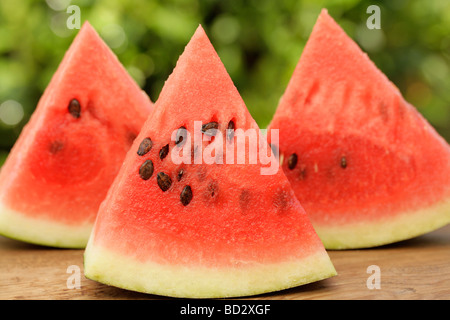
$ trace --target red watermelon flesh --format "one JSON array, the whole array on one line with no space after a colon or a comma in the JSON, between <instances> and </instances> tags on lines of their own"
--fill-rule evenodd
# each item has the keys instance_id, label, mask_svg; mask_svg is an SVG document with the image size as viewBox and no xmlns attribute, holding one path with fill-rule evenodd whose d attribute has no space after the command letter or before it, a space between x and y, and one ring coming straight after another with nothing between
<instances>
[{"instance_id":1,"label":"red watermelon flesh","mask_svg":"<svg viewBox=\"0 0 450 320\"><path fill-rule=\"evenodd\" d=\"M393 242L413 237L433 230L450 222L450 148L415 108L403 99L399 91L324 10L319 17L271 123L268 129L279 129L279 150L283 169L298 197L312 221L315 228L326 247L335 249L369 247Z\"/></svg>"},{"instance_id":2,"label":"red watermelon flesh","mask_svg":"<svg viewBox=\"0 0 450 320\"><path fill-rule=\"evenodd\" d=\"M125 155L151 110L152 104L148 97L131 78L112 52L89 24L85 23L69 49L40 100L36 109L12 150L0 173L0 233L13 238L44 245L63 247L84 247L87 242L98 208L121 165Z\"/></svg>"},{"instance_id":3,"label":"red watermelon flesh","mask_svg":"<svg viewBox=\"0 0 450 320\"><path fill-rule=\"evenodd\" d=\"M238 130L259 130L203 29L199 27L189 43L164 87L152 113L130 150L119 173L99 211L94 229L85 252L85 274L88 278L111 285L142 292L181 297L223 297L249 295L278 290L330 277L335 271L321 242L281 170L272 175L261 175L262 163L249 164L248 152L244 164L215 162L210 164L196 159L222 140L224 148L216 147L214 156L226 151L225 145L234 145L231 152L236 152ZM198 134L203 141L197 149L185 134L181 140L176 134L183 126L191 137ZM177 164L173 157L191 144L191 148L186 158L197 162ZM214 137L203 132L202 126L217 128ZM194 121L199 121L203 124L195 130ZM267 141L263 137L260 142L267 147Z\"/></svg>"}]
</instances>

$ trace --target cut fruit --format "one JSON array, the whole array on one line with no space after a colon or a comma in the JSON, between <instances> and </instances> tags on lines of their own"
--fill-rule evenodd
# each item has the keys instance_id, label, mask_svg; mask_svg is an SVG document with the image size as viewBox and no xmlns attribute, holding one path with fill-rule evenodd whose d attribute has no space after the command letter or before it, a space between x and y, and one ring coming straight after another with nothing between
<instances>
[{"instance_id":1,"label":"cut fruit","mask_svg":"<svg viewBox=\"0 0 450 320\"><path fill-rule=\"evenodd\" d=\"M152 102L127 73L116 57L89 24L85 23L69 49L40 100L34 113L18 139L0 173L0 234L27 242L49 246L83 248L87 243L99 206L118 171L126 154L152 109Z\"/></svg>"},{"instance_id":2,"label":"cut fruit","mask_svg":"<svg viewBox=\"0 0 450 320\"><path fill-rule=\"evenodd\" d=\"M164 87L152 113L129 152L119 173L99 211L94 229L85 252L85 274L88 278L111 285L132 290L169 296L197 298L243 296L279 290L327 278L336 274L334 268L324 248L273 155L275 174L261 175L263 166L260 162L249 164L250 152L245 154L245 162L231 165L229 155L240 157L236 152L240 132L260 132L203 29L199 27L189 43ZM152 141L152 148L147 152L141 152L148 141ZM259 142L262 146L269 147L263 137ZM216 160L225 154L223 163ZM178 154L185 161L179 163ZM244 146L249 147L248 139Z\"/></svg>"},{"instance_id":3,"label":"cut fruit","mask_svg":"<svg viewBox=\"0 0 450 320\"><path fill-rule=\"evenodd\" d=\"M279 146L280 158L284 159L282 167L302 205L310 217L318 234L327 249L363 248L386 244L414 237L429 232L450 222L450 147L414 108L403 99L399 91L324 10L319 17L268 130L279 129Z\"/></svg>"}]
</instances>

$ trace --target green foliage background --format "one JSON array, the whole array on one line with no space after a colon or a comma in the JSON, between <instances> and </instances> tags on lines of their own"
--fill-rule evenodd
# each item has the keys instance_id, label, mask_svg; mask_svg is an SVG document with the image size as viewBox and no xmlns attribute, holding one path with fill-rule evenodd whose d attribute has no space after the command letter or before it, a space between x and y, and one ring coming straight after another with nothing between
<instances>
[{"instance_id":1,"label":"green foliage background","mask_svg":"<svg viewBox=\"0 0 450 320\"><path fill-rule=\"evenodd\" d=\"M253 116L262 128L267 126L290 78L321 9L326 8L333 17L362 48L376 64L399 88L407 100L413 104L449 142L450 138L450 1L435 0L427 1L414 0L370 1L348 0L329 1L295 0L251 0L247 1L219 0L152 0L148 1L110 0L48 0L44 1L30 0L13 1L0 0L0 103L13 99L23 105L24 117L19 124L12 126L0 122L0 163L14 143L23 126L28 120L45 88L78 30L69 30L65 25L70 14L65 11L69 4L80 6L82 22L88 20L111 47L130 73L155 102L164 83L172 71L179 56L198 25L202 24ZM375 4L381 7L381 30L369 30L366 26L367 6Z\"/></svg>"}]
</instances>

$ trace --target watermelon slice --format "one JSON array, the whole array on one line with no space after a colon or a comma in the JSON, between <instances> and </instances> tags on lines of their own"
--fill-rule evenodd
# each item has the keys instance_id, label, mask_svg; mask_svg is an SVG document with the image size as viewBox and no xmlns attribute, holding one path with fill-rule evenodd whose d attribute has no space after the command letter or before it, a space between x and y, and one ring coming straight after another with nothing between
<instances>
[{"instance_id":1,"label":"watermelon slice","mask_svg":"<svg viewBox=\"0 0 450 320\"><path fill-rule=\"evenodd\" d=\"M85 23L69 49L40 100L36 109L12 150L0 173L0 234L32 243L51 246L84 248L87 242L100 204L119 169L127 152L153 107L151 101L127 73L116 57L89 24Z\"/></svg>"},{"instance_id":2,"label":"watermelon slice","mask_svg":"<svg viewBox=\"0 0 450 320\"><path fill-rule=\"evenodd\" d=\"M404 100L398 90L324 10L320 15L268 129L279 129L279 150L282 167L326 248L337 249L371 247L390 243L414 237L436 229L450 222L450 148L415 108Z\"/></svg>"},{"instance_id":3,"label":"watermelon slice","mask_svg":"<svg viewBox=\"0 0 450 320\"><path fill-rule=\"evenodd\" d=\"M260 133L258 128L204 31L200 26L190 41L163 89L153 111L126 157L123 165L99 211L95 225L85 252L85 277L110 285L137 291L169 296L197 298L243 296L283 289L326 278L335 275L335 270L322 244L277 162L275 174L261 175L261 160L253 164L249 162L250 152L245 153L245 163L238 163L236 151L239 131ZM222 161L207 162L205 154L219 157L227 152ZM234 164L224 160L231 155L236 156ZM268 147L266 137L258 141ZM181 163L178 154L187 155ZM246 139L244 146L250 147L250 139ZM202 143L194 143L197 136Z\"/></svg>"}]
</instances>

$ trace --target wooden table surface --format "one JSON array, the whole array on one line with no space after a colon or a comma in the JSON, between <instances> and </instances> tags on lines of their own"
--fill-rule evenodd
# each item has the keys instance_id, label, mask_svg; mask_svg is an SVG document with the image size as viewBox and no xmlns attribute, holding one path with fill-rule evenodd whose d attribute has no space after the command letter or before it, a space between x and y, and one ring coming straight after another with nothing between
<instances>
[{"instance_id":1,"label":"wooden table surface","mask_svg":"<svg viewBox=\"0 0 450 320\"><path fill-rule=\"evenodd\" d=\"M251 297L245 299L406 299L439 299L450 300L450 225L426 235L390 245L372 249L341 251L328 251L338 273L335 277L310 284L278 292ZM85 278L83 274L83 250L54 249L27 244L0 236L0 299L105 299L160 299L161 297L129 291L104 285ZM369 289L367 283L372 284L373 278L379 274L380 288ZM78 270L81 275L79 288L71 288L77 283L72 281L77 275ZM378 273L371 273L369 266L378 266Z\"/></svg>"}]
</instances>

